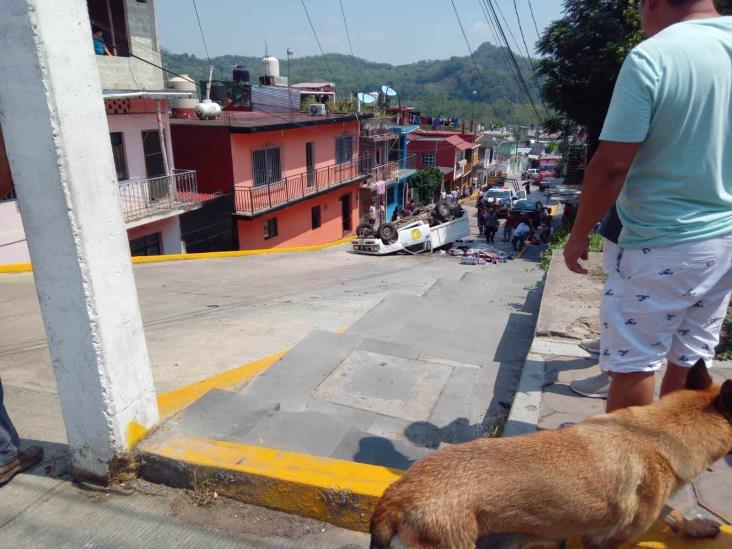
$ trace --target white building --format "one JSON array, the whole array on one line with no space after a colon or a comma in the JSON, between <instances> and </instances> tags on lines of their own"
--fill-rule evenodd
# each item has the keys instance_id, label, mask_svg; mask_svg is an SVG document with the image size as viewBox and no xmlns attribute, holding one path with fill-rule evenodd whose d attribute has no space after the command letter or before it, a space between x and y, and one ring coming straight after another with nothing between
<instances>
[{"instance_id":1,"label":"white building","mask_svg":"<svg viewBox=\"0 0 732 549\"><path fill-rule=\"evenodd\" d=\"M108 55L96 55L105 106L117 173L122 210L126 224L132 255L153 255L185 252L181 237L179 215L201 207L201 203L211 197L197 192L196 172L188 170L176 170L170 139L168 100L188 97L192 94L165 89L156 24L153 0L87 0L91 26L89 30L89 47L93 49L92 30L101 30ZM0 264L28 262L29 256L3 143L0 137Z\"/></svg>"}]
</instances>

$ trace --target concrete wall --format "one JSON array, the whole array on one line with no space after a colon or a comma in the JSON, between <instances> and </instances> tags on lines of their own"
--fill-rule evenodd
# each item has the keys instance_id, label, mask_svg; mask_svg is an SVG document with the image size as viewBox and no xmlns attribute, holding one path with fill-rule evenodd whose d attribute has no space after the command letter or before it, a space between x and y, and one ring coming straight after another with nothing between
<instances>
[{"instance_id":1,"label":"concrete wall","mask_svg":"<svg viewBox=\"0 0 732 549\"><path fill-rule=\"evenodd\" d=\"M107 120L110 132L122 132L128 171L128 178L131 180L147 178L142 138L142 131L157 131L157 121L154 109L154 101L134 100L133 105L133 114L127 114L107 115ZM170 136L170 125L167 110L167 102L163 101L161 106L163 123L166 139L166 148L168 152L168 159L171 170L175 167L173 152Z\"/></svg>"},{"instance_id":2,"label":"concrete wall","mask_svg":"<svg viewBox=\"0 0 732 549\"><path fill-rule=\"evenodd\" d=\"M15 200L0 202L0 265L15 263L25 263L30 261L30 257L24 230L17 201Z\"/></svg>"},{"instance_id":3,"label":"concrete wall","mask_svg":"<svg viewBox=\"0 0 732 549\"><path fill-rule=\"evenodd\" d=\"M127 230L128 239L130 240L160 232L161 238L162 254L170 254L185 253L181 240L180 221L178 216L173 216L160 221L143 225L133 228Z\"/></svg>"},{"instance_id":4,"label":"concrete wall","mask_svg":"<svg viewBox=\"0 0 732 549\"><path fill-rule=\"evenodd\" d=\"M212 193L218 191L231 194L234 180L233 175L231 141L228 127L200 126L181 124L174 120L171 126L172 143L177 168L195 170L197 174L198 192Z\"/></svg>"},{"instance_id":5,"label":"concrete wall","mask_svg":"<svg viewBox=\"0 0 732 549\"><path fill-rule=\"evenodd\" d=\"M358 204L359 188L358 184L352 184L261 217L251 220L238 219L237 224L240 250L294 247L326 244L340 239L347 235L342 231L341 205L340 197L351 194L351 224L353 232L358 224ZM264 226L270 218L277 218L278 236L264 240ZM313 231L311 221L311 208L320 204L321 218L321 227Z\"/></svg>"},{"instance_id":6,"label":"concrete wall","mask_svg":"<svg viewBox=\"0 0 732 549\"><path fill-rule=\"evenodd\" d=\"M109 90L159 90L164 89L163 71L134 57L124 56L96 56L102 89ZM147 60L161 67L161 61L153 0L148 0L144 3L133 0L125 0L125 6L127 29L130 40L129 51L136 56Z\"/></svg>"}]
</instances>

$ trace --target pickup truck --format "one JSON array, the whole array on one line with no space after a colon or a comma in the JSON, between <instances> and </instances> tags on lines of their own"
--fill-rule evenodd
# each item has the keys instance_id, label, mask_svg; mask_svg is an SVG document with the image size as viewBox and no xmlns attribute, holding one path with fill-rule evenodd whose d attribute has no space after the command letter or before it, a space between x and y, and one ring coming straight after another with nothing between
<instances>
[{"instance_id":1,"label":"pickup truck","mask_svg":"<svg viewBox=\"0 0 732 549\"><path fill-rule=\"evenodd\" d=\"M382 223L376 230L365 224L360 224L356 231L358 238L352 242L352 252L370 255L384 255L402 252L417 254L434 250L470 235L469 218L463 209L454 201L447 199L440 202L432 208L421 208L413 215L393 223Z\"/></svg>"}]
</instances>

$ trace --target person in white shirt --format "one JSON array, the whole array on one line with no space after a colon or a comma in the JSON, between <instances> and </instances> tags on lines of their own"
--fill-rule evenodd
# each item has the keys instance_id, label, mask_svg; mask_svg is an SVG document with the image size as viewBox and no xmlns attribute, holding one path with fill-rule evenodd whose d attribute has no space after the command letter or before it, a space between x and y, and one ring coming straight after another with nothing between
<instances>
[{"instance_id":1,"label":"person in white shirt","mask_svg":"<svg viewBox=\"0 0 732 549\"><path fill-rule=\"evenodd\" d=\"M522 221L516 228L513 232L512 245L515 251L520 251L523 247L525 238L530 234L531 230L528 224Z\"/></svg>"}]
</instances>

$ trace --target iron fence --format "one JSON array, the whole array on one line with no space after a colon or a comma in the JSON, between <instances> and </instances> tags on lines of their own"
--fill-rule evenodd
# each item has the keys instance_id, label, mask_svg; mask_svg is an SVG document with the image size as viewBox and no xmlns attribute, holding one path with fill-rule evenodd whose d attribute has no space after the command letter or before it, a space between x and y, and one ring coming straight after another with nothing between
<instances>
[{"instance_id":1,"label":"iron fence","mask_svg":"<svg viewBox=\"0 0 732 549\"><path fill-rule=\"evenodd\" d=\"M341 185L348 181L353 180L363 175L357 158L355 156L351 162L338 164L285 177L273 182L251 187L238 187L234 188L235 200L235 209L237 213L255 214Z\"/></svg>"},{"instance_id":2,"label":"iron fence","mask_svg":"<svg viewBox=\"0 0 732 549\"><path fill-rule=\"evenodd\" d=\"M195 203L203 202L205 198L197 192L197 180L195 171L174 169L171 174L142 180L124 181L119 183L119 190L125 222L128 222L163 213Z\"/></svg>"}]
</instances>

